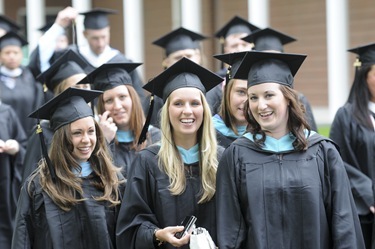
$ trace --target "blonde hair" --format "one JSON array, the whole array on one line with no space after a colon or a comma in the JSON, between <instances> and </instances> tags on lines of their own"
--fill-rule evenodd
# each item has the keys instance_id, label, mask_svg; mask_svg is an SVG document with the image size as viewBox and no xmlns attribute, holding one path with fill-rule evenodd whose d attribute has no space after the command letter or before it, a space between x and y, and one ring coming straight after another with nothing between
<instances>
[{"instance_id":1,"label":"blonde hair","mask_svg":"<svg viewBox=\"0 0 375 249\"><path fill-rule=\"evenodd\" d=\"M65 211L69 211L76 204L85 200L83 197L82 179L76 176L72 169L80 169L79 163L74 159L72 154L73 148L71 137L70 124L62 126L54 134L49 154L52 164L56 174L56 181L53 182L47 165L45 160L41 160L39 164L39 170L32 176L32 180L38 173L40 176L40 183L43 190L45 191L55 204ZM103 196L92 197L98 201L107 201L114 205L120 204L119 185L124 182L118 179L119 169L114 166L104 137L98 124L94 119L97 141L95 147L89 161L93 170L100 180L94 183L96 188L103 191ZM28 186L29 193L31 190L31 180Z\"/></svg>"},{"instance_id":2,"label":"blonde hair","mask_svg":"<svg viewBox=\"0 0 375 249\"><path fill-rule=\"evenodd\" d=\"M203 122L197 133L197 138L200 152L199 169L202 187L201 192L201 197L198 203L203 203L212 199L215 193L216 185L216 175L218 162L217 157L217 145L216 136L211 117L211 111L203 93L200 93L204 111L203 118ZM184 164L174 141L172 132L173 128L170 122L168 109L170 104L170 98L167 99L161 111L161 130L163 134L161 137L161 147L158 154L159 158L159 168L168 175L170 182L169 189L172 195L178 195L184 193L186 186L186 180Z\"/></svg>"}]
</instances>

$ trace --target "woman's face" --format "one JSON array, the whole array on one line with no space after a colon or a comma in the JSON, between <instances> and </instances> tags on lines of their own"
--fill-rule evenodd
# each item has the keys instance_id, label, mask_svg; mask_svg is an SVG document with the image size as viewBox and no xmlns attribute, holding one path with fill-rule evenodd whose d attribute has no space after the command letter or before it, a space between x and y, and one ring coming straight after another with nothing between
<instances>
[{"instance_id":1,"label":"woman's face","mask_svg":"<svg viewBox=\"0 0 375 249\"><path fill-rule=\"evenodd\" d=\"M367 82L369 90L371 94L371 101L374 102L375 102L375 65L373 65L367 75Z\"/></svg>"},{"instance_id":2,"label":"woman's face","mask_svg":"<svg viewBox=\"0 0 375 249\"><path fill-rule=\"evenodd\" d=\"M247 99L247 82L248 81L244 80L235 79L232 84L233 84L232 88L231 89L229 99L230 97L230 111L234 117L236 125L241 126L243 126L247 124L247 122L244 115L244 104Z\"/></svg>"},{"instance_id":3,"label":"woman's face","mask_svg":"<svg viewBox=\"0 0 375 249\"><path fill-rule=\"evenodd\" d=\"M173 133L177 145L181 140L182 142L187 138L191 139L191 137L196 138L197 132L202 124L203 120L203 115L204 111L200 93L202 92L199 89L191 87L184 88L180 88L172 92L169 97L170 99L170 104L168 108L170 122L173 128Z\"/></svg>"},{"instance_id":4,"label":"woman's face","mask_svg":"<svg viewBox=\"0 0 375 249\"><path fill-rule=\"evenodd\" d=\"M18 68L21 64L23 56L22 49L18 46L12 45L8 45L1 49L0 54L0 60L2 64L3 65L7 68L11 70Z\"/></svg>"},{"instance_id":5,"label":"woman's face","mask_svg":"<svg viewBox=\"0 0 375 249\"><path fill-rule=\"evenodd\" d=\"M70 124L71 138L73 146L73 151L72 153L74 158L80 163L87 161L91 156L96 144L97 139L96 134L95 123L93 117L89 116L75 121Z\"/></svg>"},{"instance_id":6,"label":"woman's face","mask_svg":"<svg viewBox=\"0 0 375 249\"><path fill-rule=\"evenodd\" d=\"M110 112L110 116L120 130L128 130L131 116L132 106L132 100L127 87L125 85L121 85L116 87L109 90L104 91L103 96L104 106L105 110Z\"/></svg>"},{"instance_id":7,"label":"woman's face","mask_svg":"<svg viewBox=\"0 0 375 249\"><path fill-rule=\"evenodd\" d=\"M266 134L275 138L279 138L283 136L289 132L287 126L288 119L289 115L288 110L288 102L282 93L280 89L280 85L276 83L262 83L248 88L249 108L253 116L260 126L266 133Z\"/></svg>"}]
</instances>

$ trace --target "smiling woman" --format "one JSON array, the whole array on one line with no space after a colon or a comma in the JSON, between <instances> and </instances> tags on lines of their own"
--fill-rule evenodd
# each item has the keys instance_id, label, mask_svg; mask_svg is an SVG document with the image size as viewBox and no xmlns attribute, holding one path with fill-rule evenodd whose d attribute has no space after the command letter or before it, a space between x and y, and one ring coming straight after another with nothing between
<instances>
[{"instance_id":1,"label":"smiling woman","mask_svg":"<svg viewBox=\"0 0 375 249\"><path fill-rule=\"evenodd\" d=\"M216 183L218 248L318 248L364 248L360 225L343 162L333 142L310 130L298 94L293 88L294 76L305 59L306 55L249 51L245 56L233 78L247 80L248 101L245 105L245 116L248 123L247 133L239 138L226 149L219 164Z\"/></svg>"},{"instance_id":2,"label":"smiling woman","mask_svg":"<svg viewBox=\"0 0 375 249\"><path fill-rule=\"evenodd\" d=\"M12 248L102 248L115 247L114 237L116 220L124 188L122 176L112 162L105 140L98 124L94 119L92 109L87 103L99 96L103 92L69 88L64 92L52 99L29 116L34 118L50 120L50 126L54 132L49 154L44 154L44 159L40 161L39 167L27 180L23 186L17 207L16 224ZM50 236L37 236L41 234L49 234ZM78 220L80 225L76 226Z\"/></svg>"}]
</instances>

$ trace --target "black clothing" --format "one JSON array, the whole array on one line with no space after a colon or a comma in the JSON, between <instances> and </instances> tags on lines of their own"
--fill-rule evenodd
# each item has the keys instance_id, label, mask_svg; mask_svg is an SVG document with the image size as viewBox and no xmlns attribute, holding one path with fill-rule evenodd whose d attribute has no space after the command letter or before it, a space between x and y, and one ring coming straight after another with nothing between
<instances>
[{"instance_id":1,"label":"black clothing","mask_svg":"<svg viewBox=\"0 0 375 249\"><path fill-rule=\"evenodd\" d=\"M114 162L113 161L114 165L122 169L121 172L126 179L128 178L128 174L130 171L131 166L137 153L134 149L131 149L132 142L128 143L120 142L117 141L110 144L110 150L111 150ZM147 140L147 144L150 145L156 142L160 141L160 130L154 127L149 129L149 134L150 138Z\"/></svg>"},{"instance_id":2,"label":"black clothing","mask_svg":"<svg viewBox=\"0 0 375 249\"><path fill-rule=\"evenodd\" d=\"M2 102L11 106L17 114L20 121L26 133L29 134L36 123L35 119L28 118L29 114L43 104L44 102L43 90L41 84L37 84L33 76L30 71L27 67L21 67L22 71L21 75L15 78L10 77L0 74L0 98Z\"/></svg>"},{"instance_id":3,"label":"black clothing","mask_svg":"<svg viewBox=\"0 0 375 249\"><path fill-rule=\"evenodd\" d=\"M298 152L294 151L280 152L265 151L256 146L254 142L245 137L239 138L228 147L224 153L218 167L217 180L217 227L218 247L222 249L231 248L280 248L299 249L364 248L361 230L343 163L333 143L320 135L316 134L309 136L309 145L306 151Z\"/></svg>"},{"instance_id":4,"label":"black clothing","mask_svg":"<svg viewBox=\"0 0 375 249\"><path fill-rule=\"evenodd\" d=\"M131 175L127 182L127 187L124 197L127 200L122 205L118 219L118 224L116 230L117 242L118 248L145 249L154 249L153 234L155 228L161 228L179 225L186 215L195 215L197 219L196 225L207 229L216 243L216 236L215 201L214 199L202 204L197 204L200 196L201 186L198 163L188 165L184 165L187 170L186 187L184 192L177 196L172 196L168 188L170 184L168 176L159 169L157 153L161 147L158 145L152 145L139 152L139 153L134 161ZM168 243L163 245L159 248L175 248ZM189 248L188 244L180 248ZM221 154L219 151L219 158Z\"/></svg>"},{"instance_id":5,"label":"black clothing","mask_svg":"<svg viewBox=\"0 0 375 249\"><path fill-rule=\"evenodd\" d=\"M35 126L29 136L27 142L27 148L23 164L24 166L22 172L22 182L25 182L28 176L38 167L38 163L43 156L42 153L41 144L39 136L36 132L36 126ZM48 120L42 120L40 123L41 127L42 127L44 139L48 151L49 150L54 132L50 127L50 124Z\"/></svg>"},{"instance_id":6,"label":"black clothing","mask_svg":"<svg viewBox=\"0 0 375 249\"><path fill-rule=\"evenodd\" d=\"M370 212L370 206L374 206L374 197L375 165L375 131L368 128L361 124L354 118L353 107L350 103L347 103L337 111L336 115L330 129L330 138L337 143L340 149L340 153L342 158L345 163L358 213L363 226L371 226L374 220L373 216ZM374 244L374 239L371 239L371 232L369 232L367 236L364 234L365 240L370 241Z\"/></svg>"},{"instance_id":7,"label":"black clothing","mask_svg":"<svg viewBox=\"0 0 375 249\"><path fill-rule=\"evenodd\" d=\"M237 138L232 137L223 135L221 132L216 129L215 128L216 134L216 136L218 144L224 148L225 148L229 147L231 143L237 139Z\"/></svg>"},{"instance_id":8,"label":"black clothing","mask_svg":"<svg viewBox=\"0 0 375 249\"><path fill-rule=\"evenodd\" d=\"M97 201L92 198L93 197L102 195L102 191L97 189L94 185L95 182L100 182L100 178L92 174L86 178L82 178L82 187L86 200L72 207L70 211L62 211L42 189L39 182L39 178L37 175L32 181L30 195L28 192L28 187L29 181L25 182L21 191L21 195L18 204L16 220L16 228L13 238L12 249L21 248L47 249L70 248L75 249L100 248L109 249L116 248L115 235L115 230L118 212L121 205L111 206L110 203ZM124 185L121 185L120 190L121 197L124 190Z\"/></svg>"},{"instance_id":9,"label":"black clothing","mask_svg":"<svg viewBox=\"0 0 375 249\"><path fill-rule=\"evenodd\" d=\"M12 235L14 226L14 221L16 210L16 206L19 195L21 184L22 163L25 152L26 140L26 135L16 114L11 107L5 104L0 104L0 140L6 141L10 139L16 140L19 144L20 151L13 156L5 153L0 153L0 215L0 249L9 249L11 246Z\"/></svg>"}]
</instances>

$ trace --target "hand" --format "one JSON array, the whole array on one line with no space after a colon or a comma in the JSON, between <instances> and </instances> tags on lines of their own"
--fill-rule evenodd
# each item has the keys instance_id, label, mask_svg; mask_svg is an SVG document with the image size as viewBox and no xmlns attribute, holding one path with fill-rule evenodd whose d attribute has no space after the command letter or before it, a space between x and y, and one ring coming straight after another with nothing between
<instances>
[{"instance_id":1,"label":"hand","mask_svg":"<svg viewBox=\"0 0 375 249\"><path fill-rule=\"evenodd\" d=\"M59 12L56 18L55 23L59 24L61 27L66 28L70 25L73 20L75 20L78 15L78 11L75 9L69 6L64 9L60 11Z\"/></svg>"},{"instance_id":2,"label":"hand","mask_svg":"<svg viewBox=\"0 0 375 249\"><path fill-rule=\"evenodd\" d=\"M370 210L374 215L375 211L375 207L374 206L370 206Z\"/></svg>"},{"instance_id":3,"label":"hand","mask_svg":"<svg viewBox=\"0 0 375 249\"><path fill-rule=\"evenodd\" d=\"M19 149L19 144L16 140L10 139L6 141L0 140L0 153L6 153L13 156L14 155L18 153L20 148Z\"/></svg>"},{"instance_id":4,"label":"hand","mask_svg":"<svg viewBox=\"0 0 375 249\"><path fill-rule=\"evenodd\" d=\"M110 112L109 111L105 111L102 115L99 115L99 125L101 128L103 132L105 138L108 143L109 143L115 138L118 127L116 125L113 121L112 117L109 117Z\"/></svg>"},{"instance_id":5,"label":"hand","mask_svg":"<svg viewBox=\"0 0 375 249\"><path fill-rule=\"evenodd\" d=\"M183 231L184 227L185 226L171 226L169 227L165 227L164 229L160 229L156 231L155 236L162 241L164 241L174 246L175 247L180 247L189 243L190 239L190 235L192 231L189 231L189 233L181 238L179 239L174 236L176 234L175 233Z\"/></svg>"}]
</instances>

